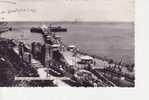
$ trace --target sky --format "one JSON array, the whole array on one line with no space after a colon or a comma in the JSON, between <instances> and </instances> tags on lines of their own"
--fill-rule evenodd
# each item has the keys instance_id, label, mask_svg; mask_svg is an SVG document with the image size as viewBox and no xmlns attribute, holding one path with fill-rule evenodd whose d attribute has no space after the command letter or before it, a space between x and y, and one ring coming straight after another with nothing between
<instances>
[{"instance_id":1,"label":"sky","mask_svg":"<svg viewBox=\"0 0 149 100\"><path fill-rule=\"evenodd\" d=\"M19 8L17 9L31 9L35 11L33 14L31 11L23 12L12 13L8 15L9 14L2 14L2 16L4 16L6 20L19 21L19 20L28 21L76 21L74 20L81 21L134 21L134 0L24 0L26 1L20 0L8 0L11 1L16 1L16 4L4 4L0 3L0 8L1 12L4 8L5 12L7 10Z\"/></svg>"}]
</instances>

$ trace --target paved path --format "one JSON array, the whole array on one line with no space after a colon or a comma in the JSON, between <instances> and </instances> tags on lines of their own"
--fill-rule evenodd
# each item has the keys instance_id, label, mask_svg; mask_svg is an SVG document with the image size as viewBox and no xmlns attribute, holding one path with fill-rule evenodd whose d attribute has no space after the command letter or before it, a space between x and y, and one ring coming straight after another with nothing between
<instances>
[{"instance_id":1,"label":"paved path","mask_svg":"<svg viewBox=\"0 0 149 100\"><path fill-rule=\"evenodd\" d=\"M61 87L69 87L71 86L67 84L62 80L71 80L69 78L65 77L57 77L51 76L51 80L52 78L54 80L54 84L55 84Z\"/></svg>"},{"instance_id":2,"label":"paved path","mask_svg":"<svg viewBox=\"0 0 149 100\"><path fill-rule=\"evenodd\" d=\"M56 77L50 74L48 74L47 69L50 70L50 68L46 68L38 61L34 59L32 59L32 63L34 67L35 66L37 69L38 73L41 79L42 78L48 78L48 76L51 80L55 80L53 81L55 85L56 84L58 86L70 86L61 80L66 79L68 78L62 77L64 78L59 77ZM51 70L52 70L52 69L51 68Z\"/></svg>"},{"instance_id":3,"label":"paved path","mask_svg":"<svg viewBox=\"0 0 149 100\"><path fill-rule=\"evenodd\" d=\"M64 57L66 61L69 65L75 65L78 60L79 62L79 58L78 57L74 57L72 52L71 52L66 51L62 52Z\"/></svg>"},{"instance_id":4,"label":"paved path","mask_svg":"<svg viewBox=\"0 0 149 100\"><path fill-rule=\"evenodd\" d=\"M66 86L64 87L68 86L66 87L70 86L64 82L63 83L64 78L65 80L69 80L69 78L64 77L60 78L62 77L57 77L50 75L48 75L46 70L48 69L46 68L37 60L32 58L31 61L33 67L36 68L40 78L43 79L47 79L47 78L55 81L53 82L58 86ZM16 46L15 48L13 48L16 53L19 54L18 49Z\"/></svg>"}]
</instances>

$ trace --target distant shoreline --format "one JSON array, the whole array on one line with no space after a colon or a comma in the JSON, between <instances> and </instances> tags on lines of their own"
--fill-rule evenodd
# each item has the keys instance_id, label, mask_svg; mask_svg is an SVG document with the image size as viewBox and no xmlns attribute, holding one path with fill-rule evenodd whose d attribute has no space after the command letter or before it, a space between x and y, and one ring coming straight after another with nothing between
<instances>
[{"instance_id":1,"label":"distant shoreline","mask_svg":"<svg viewBox=\"0 0 149 100\"><path fill-rule=\"evenodd\" d=\"M18 22L17 23L21 22L26 23L100 23L103 24L101 23L106 24L125 24L130 23L134 24L136 22L132 21L76 21L78 22L72 21L7 21L8 23L12 23L16 22L14 23ZM1 22L7 22L5 21L0 21Z\"/></svg>"}]
</instances>

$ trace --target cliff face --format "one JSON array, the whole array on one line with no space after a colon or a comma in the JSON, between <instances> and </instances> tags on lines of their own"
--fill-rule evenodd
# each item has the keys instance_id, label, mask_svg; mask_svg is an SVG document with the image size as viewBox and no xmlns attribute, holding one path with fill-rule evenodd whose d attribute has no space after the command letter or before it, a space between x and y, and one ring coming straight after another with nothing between
<instances>
[{"instance_id":1,"label":"cliff face","mask_svg":"<svg viewBox=\"0 0 149 100\"><path fill-rule=\"evenodd\" d=\"M0 86L16 86L21 83L16 81L15 80L15 76L28 77L38 77L37 71L27 63L26 63L20 59L20 58L13 50L13 48L15 45L11 40L0 38Z\"/></svg>"}]
</instances>

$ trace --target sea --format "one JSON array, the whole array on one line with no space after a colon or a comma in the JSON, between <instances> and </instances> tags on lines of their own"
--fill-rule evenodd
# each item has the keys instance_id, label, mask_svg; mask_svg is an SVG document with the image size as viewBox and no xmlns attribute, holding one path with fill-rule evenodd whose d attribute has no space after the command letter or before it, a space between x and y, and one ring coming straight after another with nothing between
<instances>
[{"instance_id":1,"label":"sea","mask_svg":"<svg viewBox=\"0 0 149 100\"><path fill-rule=\"evenodd\" d=\"M134 41L135 34L134 33L134 22L8 22L9 26L10 26L14 29L11 32L9 31L1 34L0 36L5 38L16 39L30 45L33 41L38 42L44 43L41 34L33 33L30 32L30 28L33 27L38 27L45 24L46 25L61 26L67 28L67 32L61 32L55 34L62 36L62 41L67 45L76 45L81 51L92 55L96 55L100 57L105 57L111 59L112 59L117 62L119 62L122 57L122 63L133 64L134 64L134 52L135 48Z\"/></svg>"}]
</instances>

